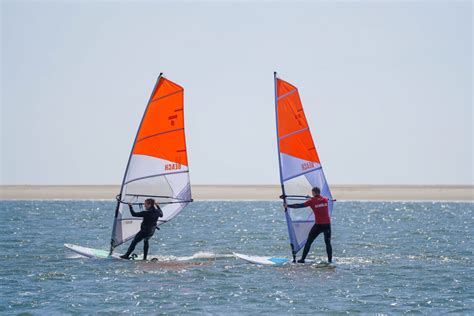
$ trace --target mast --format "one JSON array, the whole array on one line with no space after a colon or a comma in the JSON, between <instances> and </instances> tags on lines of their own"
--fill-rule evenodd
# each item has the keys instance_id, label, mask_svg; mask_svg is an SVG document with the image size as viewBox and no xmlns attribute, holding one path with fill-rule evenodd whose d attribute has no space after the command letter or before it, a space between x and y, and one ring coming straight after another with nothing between
<instances>
[{"instance_id":1,"label":"mast","mask_svg":"<svg viewBox=\"0 0 474 316\"><path fill-rule=\"evenodd\" d=\"M275 70L274 75L274 84L275 106L276 128L277 142L277 146L279 165L280 181L283 199L283 203L286 203L286 198L285 189L283 181L280 148L280 138L278 124L278 105L277 82L277 73ZM289 217L288 210L289 209L285 208L285 214L288 230L290 241L291 250L293 258L293 262L296 262L296 254L294 250L295 248L292 241L293 239L291 233L292 229L291 224L291 220Z\"/></svg>"},{"instance_id":2,"label":"mast","mask_svg":"<svg viewBox=\"0 0 474 316\"><path fill-rule=\"evenodd\" d=\"M130 152L129 157L126 168L123 178L121 187L119 195L117 195L117 203L115 211L114 221L112 230L110 246L109 255L113 254L114 246L114 237L116 229L117 221L118 214L122 198L122 192L125 181L128 171L131 159L133 152L138 136L141 127L149 106L157 88L163 73L160 73L158 77L152 92L141 120Z\"/></svg>"}]
</instances>

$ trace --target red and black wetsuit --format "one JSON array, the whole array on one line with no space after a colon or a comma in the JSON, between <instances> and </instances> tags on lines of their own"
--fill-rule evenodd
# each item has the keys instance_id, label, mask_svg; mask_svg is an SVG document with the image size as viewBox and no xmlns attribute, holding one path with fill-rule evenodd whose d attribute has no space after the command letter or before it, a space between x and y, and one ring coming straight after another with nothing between
<instances>
[{"instance_id":1,"label":"red and black wetsuit","mask_svg":"<svg viewBox=\"0 0 474 316\"><path fill-rule=\"evenodd\" d=\"M311 207L313 211L315 218L315 223L309 232L307 241L304 248L301 260L303 263L307 255L313 242L320 233L324 233L324 238L326 246L326 250L328 258L328 262L332 262L332 248L330 238L331 240L331 229L329 212L328 205L328 199L320 195L307 200L305 203L288 205L289 208L298 208Z\"/></svg>"}]
</instances>

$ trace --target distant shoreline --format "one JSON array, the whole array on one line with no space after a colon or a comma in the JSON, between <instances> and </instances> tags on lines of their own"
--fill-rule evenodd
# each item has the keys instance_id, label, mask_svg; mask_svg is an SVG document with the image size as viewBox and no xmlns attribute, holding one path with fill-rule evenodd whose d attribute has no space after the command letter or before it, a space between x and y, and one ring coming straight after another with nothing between
<instances>
[{"instance_id":1,"label":"distant shoreline","mask_svg":"<svg viewBox=\"0 0 474 316\"><path fill-rule=\"evenodd\" d=\"M331 190L334 198L338 200L390 201L474 201L474 186L470 185L332 185ZM121 188L117 185L0 185L0 200L113 200ZM279 185L193 185L192 190L194 200L278 200L281 190Z\"/></svg>"}]
</instances>

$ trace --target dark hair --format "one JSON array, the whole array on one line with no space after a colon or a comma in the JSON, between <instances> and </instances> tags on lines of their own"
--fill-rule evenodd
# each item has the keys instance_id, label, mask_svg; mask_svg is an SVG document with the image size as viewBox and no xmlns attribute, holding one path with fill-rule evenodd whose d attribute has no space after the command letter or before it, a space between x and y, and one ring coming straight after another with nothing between
<instances>
[{"instance_id":1,"label":"dark hair","mask_svg":"<svg viewBox=\"0 0 474 316\"><path fill-rule=\"evenodd\" d=\"M313 187L312 190L312 192L317 193L315 194L319 195L321 191L320 190L318 187Z\"/></svg>"},{"instance_id":2,"label":"dark hair","mask_svg":"<svg viewBox=\"0 0 474 316\"><path fill-rule=\"evenodd\" d=\"M155 200L153 199L149 198L144 201L146 203L152 203L150 204L155 205Z\"/></svg>"}]
</instances>

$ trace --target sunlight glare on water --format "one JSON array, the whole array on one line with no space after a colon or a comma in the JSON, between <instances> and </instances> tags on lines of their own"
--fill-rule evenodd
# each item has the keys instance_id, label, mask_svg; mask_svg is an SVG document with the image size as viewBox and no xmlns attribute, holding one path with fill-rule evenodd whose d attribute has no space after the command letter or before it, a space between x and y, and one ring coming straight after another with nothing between
<instances>
[{"instance_id":1,"label":"sunlight glare on water","mask_svg":"<svg viewBox=\"0 0 474 316\"><path fill-rule=\"evenodd\" d=\"M0 292L0 313L70 313L87 314L99 312L160 313L243 313L247 314L266 313L360 312L373 313L441 313L450 312L467 314L474 312L472 223L474 212L472 203L340 202L336 204L332 220L332 240L337 268L333 270L294 265L274 267L252 265L233 257L232 252L266 256L290 256L290 250L283 211L279 202L231 202L221 201L192 203L175 219L157 231L150 244L150 253L159 256L158 262L147 262L86 259L62 247L65 242L94 248L108 249L111 231L114 201L1 201L0 206L1 247ZM325 260L324 241L320 235L313 245L309 256ZM141 252L142 243L135 250Z\"/></svg>"}]
</instances>

